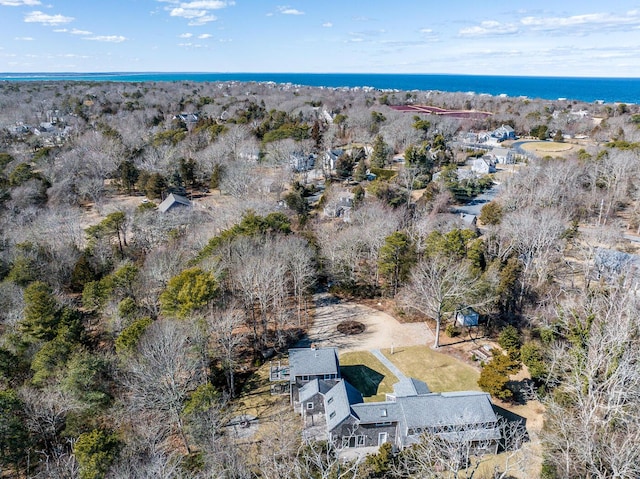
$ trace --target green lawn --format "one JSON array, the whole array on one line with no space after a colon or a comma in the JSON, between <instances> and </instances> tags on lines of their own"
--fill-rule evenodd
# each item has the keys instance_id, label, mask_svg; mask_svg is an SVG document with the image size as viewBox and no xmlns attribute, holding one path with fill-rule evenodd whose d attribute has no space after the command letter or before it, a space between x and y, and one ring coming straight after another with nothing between
<instances>
[{"instance_id":1,"label":"green lawn","mask_svg":"<svg viewBox=\"0 0 640 479\"><path fill-rule=\"evenodd\" d=\"M426 346L397 347L392 355L390 349L382 350L383 354L393 362L406 376L416 378L426 382L432 392L438 392L472 390L480 390L477 384L479 373L472 367L448 355L437 352Z\"/></svg>"},{"instance_id":2,"label":"green lawn","mask_svg":"<svg viewBox=\"0 0 640 479\"><path fill-rule=\"evenodd\" d=\"M398 380L377 358L367 351L351 352L340 355L341 375L362 394L366 402L379 401L385 401L385 393L391 393L393 390L393 386Z\"/></svg>"}]
</instances>

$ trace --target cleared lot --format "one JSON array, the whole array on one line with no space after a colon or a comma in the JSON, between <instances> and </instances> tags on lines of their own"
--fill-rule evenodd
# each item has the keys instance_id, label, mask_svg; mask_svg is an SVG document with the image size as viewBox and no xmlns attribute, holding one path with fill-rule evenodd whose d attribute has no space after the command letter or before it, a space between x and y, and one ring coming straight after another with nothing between
<instances>
[{"instance_id":1,"label":"cleared lot","mask_svg":"<svg viewBox=\"0 0 640 479\"><path fill-rule=\"evenodd\" d=\"M321 293L315 296L316 306L316 314L313 326L309 330L307 337L300 342L298 346L304 346L313 343L318 347L337 347L340 352L359 351L375 349L388 349L399 346L427 345L433 343L433 334L425 323L400 323L393 317L385 313L361 304L341 300L328 293ZM338 332L337 327L342 321L354 320L363 323L366 327L363 333L355 335L346 335Z\"/></svg>"}]
</instances>

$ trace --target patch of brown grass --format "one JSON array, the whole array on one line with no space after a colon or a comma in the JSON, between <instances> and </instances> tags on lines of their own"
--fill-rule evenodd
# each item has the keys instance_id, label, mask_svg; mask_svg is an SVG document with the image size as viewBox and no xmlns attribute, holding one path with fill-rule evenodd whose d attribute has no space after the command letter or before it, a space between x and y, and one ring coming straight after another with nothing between
<instances>
[{"instance_id":1,"label":"patch of brown grass","mask_svg":"<svg viewBox=\"0 0 640 479\"><path fill-rule=\"evenodd\" d=\"M390 349L382 350L383 354L407 376L416 378L426 382L432 392L438 392L472 390L480 390L477 384L479 374L476 369L453 357L434 350L427 346L395 347L392 355Z\"/></svg>"}]
</instances>

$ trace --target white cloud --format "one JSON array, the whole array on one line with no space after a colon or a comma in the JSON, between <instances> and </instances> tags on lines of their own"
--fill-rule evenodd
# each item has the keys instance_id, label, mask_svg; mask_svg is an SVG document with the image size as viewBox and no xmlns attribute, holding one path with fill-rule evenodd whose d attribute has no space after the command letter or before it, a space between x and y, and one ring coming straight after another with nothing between
<instances>
[{"instance_id":1,"label":"white cloud","mask_svg":"<svg viewBox=\"0 0 640 479\"><path fill-rule=\"evenodd\" d=\"M609 29L625 29L629 27L634 28L640 26L640 11L636 10L632 10L623 14L595 13L569 16L567 17L539 17L529 16L521 19L521 24L537 31L552 31L572 29L577 30L592 29L596 30Z\"/></svg>"},{"instance_id":2,"label":"white cloud","mask_svg":"<svg viewBox=\"0 0 640 479\"><path fill-rule=\"evenodd\" d=\"M0 6L34 6L39 5L42 3L38 0L0 0Z\"/></svg>"},{"instance_id":3,"label":"white cloud","mask_svg":"<svg viewBox=\"0 0 640 479\"><path fill-rule=\"evenodd\" d=\"M328 28L332 28L333 26L334 25L330 22L327 22L322 24L322 27Z\"/></svg>"},{"instance_id":4,"label":"white cloud","mask_svg":"<svg viewBox=\"0 0 640 479\"><path fill-rule=\"evenodd\" d=\"M80 55L71 53L67 53L65 54L58 54L57 57L66 58L82 58L84 59L89 58L91 57L84 55Z\"/></svg>"},{"instance_id":5,"label":"white cloud","mask_svg":"<svg viewBox=\"0 0 640 479\"><path fill-rule=\"evenodd\" d=\"M57 33L68 33L74 35L90 35L93 33L90 31L75 29L75 28L70 30L65 28L60 28L58 29L54 29L53 31Z\"/></svg>"},{"instance_id":6,"label":"white cloud","mask_svg":"<svg viewBox=\"0 0 640 479\"><path fill-rule=\"evenodd\" d=\"M386 29L380 29L378 30L364 30L356 32L349 32L349 35L357 37L378 37L386 33Z\"/></svg>"},{"instance_id":7,"label":"white cloud","mask_svg":"<svg viewBox=\"0 0 640 479\"><path fill-rule=\"evenodd\" d=\"M84 39L89 40L102 42L115 43L120 43L126 41L127 39L126 37L119 35L109 35L105 36L103 35L101 36L87 37Z\"/></svg>"},{"instance_id":8,"label":"white cloud","mask_svg":"<svg viewBox=\"0 0 640 479\"><path fill-rule=\"evenodd\" d=\"M190 19L202 17L208 14L206 10L187 9L180 7L171 9L170 16L181 17L185 18Z\"/></svg>"},{"instance_id":9,"label":"white cloud","mask_svg":"<svg viewBox=\"0 0 640 479\"><path fill-rule=\"evenodd\" d=\"M58 25L72 22L75 19L72 17L67 17L59 14L53 15L49 15L44 13L40 11L34 11L27 14L23 20L27 23L40 23L46 25Z\"/></svg>"},{"instance_id":10,"label":"white cloud","mask_svg":"<svg viewBox=\"0 0 640 479\"><path fill-rule=\"evenodd\" d=\"M482 22L477 26L462 29L458 32L461 37L477 37L486 36L507 35L516 34L518 30L517 26L510 24L505 24L492 20L488 20Z\"/></svg>"},{"instance_id":11,"label":"white cloud","mask_svg":"<svg viewBox=\"0 0 640 479\"><path fill-rule=\"evenodd\" d=\"M214 35L210 34L202 34L197 36L198 39L207 39L212 37Z\"/></svg>"},{"instance_id":12,"label":"white cloud","mask_svg":"<svg viewBox=\"0 0 640 479\"><path fill-rule=\"evenodd\" d=\"M16 37L15 40L20 41L32 41L35 39L32 37Z\"/></svg>"},{"instance_id":13,"label":"white cloud","mask_svg":"<svg viewBox=\"0 0 640 479\"><path fill-rule=\"evenodd\" d=\"M428 28L423 28L418 31L423 34L429 34L433 33L433 30Z\"/></svg>"},{"instance_id":14,"label":"white cloud","mask_svg":"<svg viewBox=\"0 0 640 479\"><path fill-rule=\"evenodd\" d=\"M189 22L188 23L189 26L201 26L206 24L217 20L217 17L213 15L207 15L193 19Z\"/></svg>"},{"instance_id":15,"label":"white cloud","mask_svg":"<svg viewBox=\"0 0 640 479\"><path fill-rule=\"evenodd\" d=\"M197 26L218 20L215 15L209 14L213 10L218 10L235 5L235 1L217 0L196 0L189 2L182 2L175 0L157 0L172 5L164 8L170 12L170 16L184 18L190 20L189 25Z\"/></svg>"},{"instance_id":16,"label":"white cloud","mask_svg":"<svg viewBox=\"0 0 640 479\"><path fill-rule=\"evenodd\" d=\"M304 15L304 12L301 11L287 6L280 6L279 5L278 10L281 14L290 15Z\"/></svg>"},{"instance_id":17,"label":"white cloud","mask_svg":"<svg viewBox=\"0 0 640 479\"><path fill-rule=\"evenodd\" d=\"M178 36L181 38L190 38L194 35L191 33L184 33Z\"/></svg>"},{"instance_id":18,"label":"white cloud","mask_svg":"<svg viewBox=\"0 0 640 479\"><path fill-rule=\"evenodd\" d=\"M196 0L198 1L186 2L180 3L180 7L187 9L195 9L214 10L226 8L227 6L231 6L236 5L234 1L209 0Z\"/></svg>"}]
</instances>

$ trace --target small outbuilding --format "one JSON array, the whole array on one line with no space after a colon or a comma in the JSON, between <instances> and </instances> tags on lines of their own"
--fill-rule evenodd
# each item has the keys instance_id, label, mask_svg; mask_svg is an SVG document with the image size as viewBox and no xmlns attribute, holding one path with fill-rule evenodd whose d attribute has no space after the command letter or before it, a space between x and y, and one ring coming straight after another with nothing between
<instances>
[{"instance_id":1,"label":"small outbuilding","mask_svg":"<svg viewBox=\"0 0 640 479\"><path fill-rule=\"evenodd\" d=\"M478 326L479 322L479 313L475 311L472 307L465 307L456 311L456 323L461 326Z\"/></svg>"},{"instance_id":2,"label":"small outbuilding","mask_svg":"<svg viewBox=\"0 0 640 479\"><path fill-rule=\"evenodd\" d=\"M176 194L172 193L167 196L164 201L162 201L158 207L159 212L165 213L170 210L174 208L181 207L190 207L192 204L190 200L183 196Z\"/></svg>"}]
</instances>

